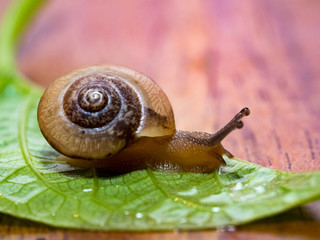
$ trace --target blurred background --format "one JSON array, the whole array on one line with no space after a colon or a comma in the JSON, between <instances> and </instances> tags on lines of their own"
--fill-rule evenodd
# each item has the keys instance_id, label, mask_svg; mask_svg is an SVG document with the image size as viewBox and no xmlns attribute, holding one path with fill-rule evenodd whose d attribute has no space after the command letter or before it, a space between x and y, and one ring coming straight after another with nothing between
<instances>
[{"instance_id":1,"label":"blurred background","mask_svg":"<svg viewBox=\"0 0 320 240\"><path fill-rule=\"evenodd\" d=\"M48 2L41 10L24 37L17 56L19 67L26 76L44 87L64 73L78 67L103 63L124 65L142 72L154 79L164 90L172 103L178 129L213 132L219 129L244 106L249 106L253 114L244 120L245 128L235 132L225 140L224 145L236 156L265 166L284 170L303 171L315 169L320 170L320 78L319 62L320 58L320 2L315 0L274 0L256 1L192 0L188 1L168 0L159 1L141 0L132 1L102 0L89 1L83 0L56 0ZM2 12L10 0L0 0L0 7Z\"/></svg>"}]
</instances>

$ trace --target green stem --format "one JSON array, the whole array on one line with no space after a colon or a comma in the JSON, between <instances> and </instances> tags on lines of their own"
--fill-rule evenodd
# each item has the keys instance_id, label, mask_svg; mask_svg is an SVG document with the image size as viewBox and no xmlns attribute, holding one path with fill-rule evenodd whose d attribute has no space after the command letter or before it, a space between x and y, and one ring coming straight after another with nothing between
<instances>
[{"instance_id":1,"label":"green stem","mask_svg":"<svg viewBox=\"0 0 320 240\"><path fill-rule=\"evenodd\" d=\"M0 29L0 70L2 77L4 81L0 80L0 85L10 81L16 78L19 73L18 69L16 65L16 52L19 39L25 27L29 21L33 14L38 8L41 4L45 2L44 0L14 0L9 7L5 13L2 20L2 25ZM31 85L22 80L20 75L19 79L21 79L20 83L17 83L23 87L23 85Z\"/></svg>"}]
</instances>

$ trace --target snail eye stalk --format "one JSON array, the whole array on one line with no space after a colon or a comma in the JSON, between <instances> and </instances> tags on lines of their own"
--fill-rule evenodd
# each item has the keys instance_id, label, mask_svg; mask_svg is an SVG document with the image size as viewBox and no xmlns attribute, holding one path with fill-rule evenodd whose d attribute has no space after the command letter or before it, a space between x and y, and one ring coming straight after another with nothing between
<instances>
[{"instance_id":1,"label":"snail eye stalk","mask_svg":"<svg viewBox=\"0 0 320 240\"><path fill-rule=\"evenodd\" d=\"M240 112L236 114L234 118L230 120L227 124L212 136L211 139L212 145L214 145L220 143L226 136L230 134L233 130L242 128L243 126L242 118L249 115L250 113L250 112L249 108L245 107Z\"/></svg>"}]
</instances>

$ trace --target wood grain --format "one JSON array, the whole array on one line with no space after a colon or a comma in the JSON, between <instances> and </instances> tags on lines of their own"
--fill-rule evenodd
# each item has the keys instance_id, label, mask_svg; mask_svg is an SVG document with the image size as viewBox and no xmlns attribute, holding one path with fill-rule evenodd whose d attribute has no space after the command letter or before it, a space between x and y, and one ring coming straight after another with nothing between
<instances>
[{"instance_id":1,"label":"wood grain","mask_svg":"<svg viewBox=\"0 0 320 240\"><path fill-rule=\"evenodd\" d=\"M225 140L224 145L236 156L263 166L281 170L296 171L320 170L320 70L319 66L320 54L320 2L313 0L297 1L299 0L229 1L220 0L188 1L169 0L157 1L140 0L136 1L98 0L94 1L74 0L56 0L50 2L43 10L30 29L21 46L18 57L20 69L30 78L45 87L58 76L76 67L105 63L125 65L145 73L154 79L162 86L172 103L175 113L177 128L185 130L215 131L244 106L250 107L252 114L245 121L245 128L234 133ZM56 229L4 216L0 224L1 239L91 239L103 237L111 239L295 239L320 239L320 203L316 202L272 218L236 228L214 231L173 233L117 233L91 232Z\"/></svg>"}]
</instances>

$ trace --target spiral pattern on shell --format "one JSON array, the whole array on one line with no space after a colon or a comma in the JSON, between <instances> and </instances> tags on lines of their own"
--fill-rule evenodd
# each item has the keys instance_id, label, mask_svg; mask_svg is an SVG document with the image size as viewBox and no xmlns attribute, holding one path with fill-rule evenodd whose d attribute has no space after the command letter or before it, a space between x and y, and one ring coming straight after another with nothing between
<instances>
[{"instance_id":1,"label":"spiral pattern on shell","mask_svg":"<svg viewBox=\"0 0 320 240\"><path fill-rule=\"evenodd\" d=\"M41 131L51 146L64 155L74 158L95 159L104 159L113 155L132 143L137 136L154 136L169 135L175 131L174 118L170 103L160 88L150 79L138 73L125 68L112 66L98 66L78 70L70 73L56 80L45 92L40 101L38 108L38 120Z\"/></svg>"},{"instance_id":2,"label":"spiral pattern on shell","mask_svg":"<svg viewBox=\"0 0 320 240\"><path fill-rule=\"evenodd\" d=\"M141 107L138 97L132 88L116 77L105 74L92 74L79 79L72 84L67 90L63 99L63 109L66 116L70 121L79 126L85 128L107 128L110 136L116 135L116 136L128 139L137 128L141 117Z\"/></svg>"}]
</instances>

